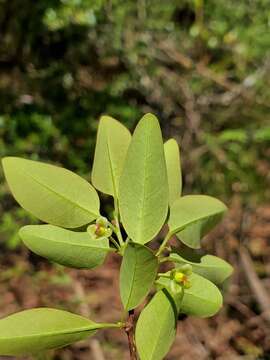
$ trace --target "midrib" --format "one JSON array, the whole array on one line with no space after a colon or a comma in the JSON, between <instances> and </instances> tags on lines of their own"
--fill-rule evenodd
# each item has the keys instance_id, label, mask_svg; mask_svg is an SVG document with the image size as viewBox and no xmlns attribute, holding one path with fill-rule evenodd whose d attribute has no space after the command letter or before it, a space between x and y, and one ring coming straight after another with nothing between
<instances>
[{"instance_id":1,"label":"midrib","mask_svg":"<svg viewBox=\"0 0 270 360\"><path fill-rule=\"evenodd\" d=\"M44 336L51 336L68 335L81 333L91 331L95 331L99 329L99 327L95 328L91 328L90 325L84 327L71 330L68 331L64 330L56 332L50 332L39 334L31 334L23 336L15 336L11 339L19 339L32 338ZM0 340L7 339L7 340L10 339L11 337L2 337L4 338L0 338Z\"/></svg>"},{"instance_id":2,"label":"midrib","mask_svg":"<svg viewBox=\"0 0 270 360\"><path fill-rule=\"evenodd\" d=\"M143 182L142 201L142 205L140 211L139 220L140 218L139 225L140 223L139 232L139 239L143 238L144 229L145 225L144 218L144 207L146 195L146 183L147 185L146 179L147 167L148 159L149 139L149 128L150 124L148 122L146 132L147 136L145 137L146 139L145 150L145 154L143 168Z\"/></svg>"},{"instance_id":3,"label":"midrib","mask_svg":"<svg viewBox=\"0 0 270 360\"><path fill-rule=\"evenodd\" d=\"M110 170L111 171L111 175L113 187L114 196L115 200L117 197L117 193L115 179L115 175L113 166L113 162L111 157L111 153L110 149L109 142L108 134L106 132L106 145L108 154Z\"/></svg>"},{"instance_id":4,"label":"midrib","mask_svg":"<svg viewBox=\"0 0 270 360\"><path fill-rule=\"evenodd\" d=\"M128 307L130 301L131 295L133 291L134 285L135 274L137 266L137 252L135 252L135 257L134 272L133 270L131 285L128 299L127 304Z\"/></svg>"},{"instance_id":5,"label":"midrib","mask_svg":"<svg viewBox=\"0 0 270 360\"><path fill-rule=\"evenodd\" d=\"M27 178L27 176L29 177L35 182L42 187L43 187L50 192L69 203L81 209L81 210L90 214L93 216L97 216L98 215L94 213L85 208L79 204L75 202L74 202L68 198L52 189L52 188L42 182L38 180L34 177L28 173L23 170L22 171Z\"/></svg>"},{"instance_id":6,"label":"midrib","mask_svg":"<svg viewBox=\"0 0 270 360\"><path fill-rule=\"evenodd\" d=\"M221 214L224 213L225 209L223 212L222 210L218 212L212 212L207 215L204 216L191 221L192 222L186 222L186 223L182 225L178 228L174 230L174 229L172 230L173 234L180 232L186 228L187 226L194 225L194 223L198 222L198 223L203 221L209 218L209 217L213 217Z\"/></svg>"},{"instance_id":7,"label":"midrib","mask_svg":"<svg viewBox=\"0 0 270 360\"><path fill-rule=\"evenodd\" d=\"M162 326L160 326L158 332L158 336L155 336L156 341L155 342L155 346L154 346L152 351L151 352L151 358L148 360L152 359L150 360L154 360L153 356L155 353L157 345L159 341L158 340L161 333L163 327L163 323L167 322L166 321L166 318L167 316L165 316L163 318ZM166 314L167 315L168 311L169 311L169 307L167 305Z\"/></svg>"}]
</instances>

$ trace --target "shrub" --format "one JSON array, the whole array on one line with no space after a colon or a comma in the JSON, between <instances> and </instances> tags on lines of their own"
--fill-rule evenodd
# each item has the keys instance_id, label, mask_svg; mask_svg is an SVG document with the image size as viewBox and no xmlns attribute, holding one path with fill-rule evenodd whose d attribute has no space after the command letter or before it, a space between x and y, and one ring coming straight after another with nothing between
<instances>
[{"instance_id":1,"label":"shrub","mask_svg":"<svg viewBox=\"0 0 270 360\"><path fill-rule=\"evenodd\" d=\"M3 158L4 172L12 194L23 208L47 224L23 226L18 233L24 243L31 251L52 261L69 267L91 269L103 264L107 255L112 252L119 254L122 258L119 281L121 298L125 317L117 323L99 323L65 311L47 308L40 308L19 312L0 320L0 355L39 354L50 349L62 347L95 334L99 329L114 328L125 331L128 335L131 359L136 359L138 353L141 360L161 360L168 352L175 338L178 317L180 313L202 317L213 316L222 307L222 296L218 287L232 272L232 267L222 259L211 255L205 255L198 259L187 258L178 248L170 245L169 240L174 236L192 250L199 248L201 238L209 232L221 219L227 208L221 201L207 195L193 195L181 196L181 179L180 156L177 142L171 138L164 145L157 117L148 113L139 122L133 135L119 122L108 116L104 116L100 119L92 173L92 185L71 171L45 163L13 157ZM114 198L114 216L110 219L100 215L100 201L96 189ZM166 222L168 231L157 250L149 246L159 233ZM141 312L135 325L134 309L143 304L154 288L154 293ZM169 264L167 272L161 272L163 262Z\"/></svg>"}]
</instances>

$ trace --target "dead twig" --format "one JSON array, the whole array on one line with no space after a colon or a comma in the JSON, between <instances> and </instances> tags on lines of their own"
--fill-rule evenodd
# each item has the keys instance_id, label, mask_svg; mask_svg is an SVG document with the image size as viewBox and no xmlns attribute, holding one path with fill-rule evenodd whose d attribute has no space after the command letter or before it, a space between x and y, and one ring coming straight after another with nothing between
<instances>
[{"instance_id":1,"label":"dead twig","mask_svg":"<svg viewBox=\"0 0 270 360\"><path fill-rule=\"evenodd\" d=\"M247 249L243 246L241 244L239 251L240 260L242 265L244 269L244 272L250 287L264 314L264 318L270 323L270 299L269 295L257 275L254 269L252 260Z\"/></svg>"}]
</instances>

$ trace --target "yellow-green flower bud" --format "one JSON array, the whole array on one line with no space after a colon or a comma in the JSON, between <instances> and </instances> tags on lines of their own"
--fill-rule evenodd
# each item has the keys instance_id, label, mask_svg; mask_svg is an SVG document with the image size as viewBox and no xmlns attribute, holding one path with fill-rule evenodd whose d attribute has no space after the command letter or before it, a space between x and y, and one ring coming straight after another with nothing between
<instances>
[{"instance_id":1,"label":"yellow-green flower bud","mask_svg":"<svg viewBox=\"0 0 270 360\"><path fill-rule=\"evenodd\" d=\"M95 234L99 237L104 237L106 233L106 229L107 230L104 226L97 224L96 223L96 227Z\"/></svg>"},{"instance_id":2,"label":"yellow-green flower bud","mask_svg":"<svg viewBox=\"0 0 270 360\"><path fill-rule=\"evenodd\" d=\"M87 231L91 237L96 239L97 238L105 237L109 237L112 235L112 231L109 227L105 227L98 224L93 224L88 226Z\"/></svg>"},{"instance_id":3,"label":"yellow-green flower bud","mask_svg":"<svg viewBox=\"0 0 270 360\"><path fill-rule=\"evenodd\" d=\"M186 289L190 288L191 286L191 284L188 278L188 275L181 271L176 271L175 273L174 271L173 279L174 281L182 286Z\"/></svg>"},{"instance_id":4,"label":"yellow-green flower bud","mask_svg":"<svg viewBox=\"0 0 270 360\"><path fill-rule=\"evenodd\" d=\"M186 277L186 275L184 273L180 272L176 272L174 276L174 280L178 283L182 283Z\"/></svg>"}]
</instances>

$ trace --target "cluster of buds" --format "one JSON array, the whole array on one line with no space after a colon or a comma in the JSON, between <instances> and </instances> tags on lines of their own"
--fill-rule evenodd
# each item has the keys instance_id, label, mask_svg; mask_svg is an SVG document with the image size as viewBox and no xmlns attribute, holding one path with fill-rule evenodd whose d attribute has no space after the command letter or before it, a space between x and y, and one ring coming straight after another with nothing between
<instances>
[{"instance_id":1,"label":"cluster of buds","mask_svg":"<svg viewBox=\"0 0 270 360\"><path fill-rule=\"evenodd\" d=\"M109 228L109 223L106 217L99 217L96 221L96 223L88 226L87 231L92 238L110 237L112 235L112 231L110 227Z\"/></svg>"},{"instance_id":2,"label":"cluster of buds","mask_svg":"<svg viewBox=\"0 0 270 360\"><path fill-rule=\"evenodd\" d=\"M192 274L192 266L188 264L186 264L171 271L171 280L172 280L177 284L181 286L181 287L185 289L189 289L191 287L191 283L188 277Z\"/></svg>"}]
</instances>

